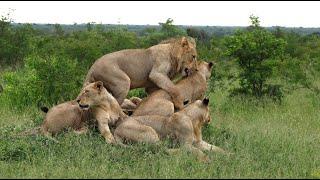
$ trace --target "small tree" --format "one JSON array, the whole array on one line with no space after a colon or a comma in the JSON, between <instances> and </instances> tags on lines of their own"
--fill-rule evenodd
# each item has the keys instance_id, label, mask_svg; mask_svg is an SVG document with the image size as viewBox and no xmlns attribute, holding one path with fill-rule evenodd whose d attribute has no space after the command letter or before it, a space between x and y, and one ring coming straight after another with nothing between
<instances>
[{"instance_id":1,"label":"small tree","mask_svg":"<svg viewBox=\"0 0 320 180\"><path fill-rule=\"evenodd\" d=\"M286 44L284 40L276 37L270 32L260 26L259 18L251 15L250 18L252 24L246 29L242 31L238 31L232 36L227 37L225 40L225 44L227 48L227 55L236 58L237 61L241 70L239 77L240 79L241 92L254 95L260 97L270 89L270 85L266 85L266 81L272 74L272 66L277 64L277 59L284 53L285 45Z\"/></svg>"},{"instance_id":2,"label":"small tree","mask_svg":"<svg viewBox=\"0 0 320 180\"><path fill-rule=\"evenodd\" d=\"M173 20L170 18L168 19L167 19L165 23L159 23L160 27L161 25L160 30L154 29L150 29L150 28L145 30L144 33L145 34L142 39L141 47L149 47L154 45L157 44L163 40L174 37L185 36L187 35L186 31L183 29L178 27L173 24Z\"/></svg>"},{"instance_id":3,"label":"small tree","mask_svg":"<svg viewBox=\"0 0 320 180\"><path fill-rule=\"evenodd\" d=\"M65 34L64 33L62 26L59 24L55 24L54 27L54 32L57 36L61 37Z\"/></svg>"},{"instance_id":4,"label":"small tree","mask_svg":"<svg viewBox=\"0 0 320 180\"><path fill-rule=\"evenodd\" d=\"M161 24L161 28L160 32L164 33L164 36L167 37L173 37L177 36L186 35L186 32L174 25L173 24L173 19L169 18L168 18L165 23L159 23L160 26Z\"/></svg>"},{"instance_id":5,"label":"small tree","mask_svg":"<svg viewBox=\"0 0 320 180\"><path fill-rule=\"evenodd\" d=\"M196 39L200 41L200 42L207 43L210 41L210 37L207 32L202 29L201 30L196 28L190 27L185 31L187 31L187 35Z\"/></svg>"}]
</instances>

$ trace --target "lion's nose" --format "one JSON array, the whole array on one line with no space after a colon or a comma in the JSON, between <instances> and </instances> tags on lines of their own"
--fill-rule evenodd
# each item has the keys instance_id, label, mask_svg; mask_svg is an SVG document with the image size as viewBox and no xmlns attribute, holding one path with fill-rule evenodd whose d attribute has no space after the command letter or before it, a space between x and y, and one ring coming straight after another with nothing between
<instances>
[{"instance_id":1,"label":"lion's nose","mask_svg":"<svg viewBox=\"0 0 320 180\"><path fill-rule=\"evenodd\" d=\"M189 69L187 68L185 68L185 73L188 74L189 73Z\"/></svg>"}]
</instances>

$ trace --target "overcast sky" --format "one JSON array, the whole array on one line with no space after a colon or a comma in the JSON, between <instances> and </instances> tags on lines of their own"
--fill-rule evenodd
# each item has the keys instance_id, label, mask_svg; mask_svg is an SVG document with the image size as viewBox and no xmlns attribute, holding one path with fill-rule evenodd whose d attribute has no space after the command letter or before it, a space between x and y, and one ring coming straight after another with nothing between
<instances>
[{"instance_id":1,"label":"overcast sky","mask_svg":"<svg viewBox=\"0 0 320 180\"><path fill-rule=\"evenodd\" d=\"M138 2L119 2L115 1L99 2L85 2L81 1L77 2L73 1L47 2L48 1L40 2L36 1L32 2L20 2L0 1L0 15L6 14L10 8L14 9L11 16L15 23L53 23L68 24L93 22L107 24L145 24L156 25L160 22L165 22L167 18L172 18L175 25L198 25L221 26L248 26L250 13L260 17L262 27L263 26L309 27L320 27L320 2L316 2L294 1L290 2L286 1L256 2L249 1L245 2L230 2L223 1L219 2L215 1L210 2L202 1L203 2L196 1L192 2L188 1L184 2L179 1L173 2L168 1L164 2L146 2L142 1Z\"/></svg>"}]
</instances>

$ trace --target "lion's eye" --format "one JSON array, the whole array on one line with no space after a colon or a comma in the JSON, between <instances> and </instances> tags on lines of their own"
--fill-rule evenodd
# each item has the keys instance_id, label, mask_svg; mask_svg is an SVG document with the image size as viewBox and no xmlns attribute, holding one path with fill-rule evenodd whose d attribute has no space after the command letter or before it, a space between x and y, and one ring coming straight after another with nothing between
<instances>
[{"instance_id":1,"label":"lion's eye","mask_svg":"<svg viewBox=\"0 0 320 180\"><path fill-rule=\"evenodd\" d=\"M85 90L85 93L88 93L89 91L90 90Z\"/></svg>"},{"instance_id":2,"label":"lion's eye","mask_svg":"<svg viewBox=\"0 0 320 180\"><path fill-rule=\"evenodd\" d=\"M192 56L194 61L195 59L196 61L196 56L195 55Z\"/></svg>"}]
</instances>

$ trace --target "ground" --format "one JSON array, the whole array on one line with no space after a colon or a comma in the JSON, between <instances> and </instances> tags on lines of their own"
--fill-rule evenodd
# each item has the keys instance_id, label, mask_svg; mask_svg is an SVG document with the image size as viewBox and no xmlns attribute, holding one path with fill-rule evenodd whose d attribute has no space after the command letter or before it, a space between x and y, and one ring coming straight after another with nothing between
<instances>
[{"instance_id":1,"label":"ground","mask_svg":"<svg viewBox=\"0 0 320 180\"><path fill-rule=\"evenodd\" d=\"M98 132L94 131L86 135L77 135L70 132L61 134L56 138L61 142L58 144L41 136L36 136L17 138L13 136L16 132L33 127L42 121L43 113L34 107L20 111L10 109L6 107L0 107L0 178L320 178L320 98L307 90L301 89L286 96L281 105L270 101L261 102L238 98L228 98L225 92L218 91L210 94L210 104L212 119L211 124L204 129L204 139L235 154L228 156L206 152L212 161L208 163L198 162L195 158L186 152L182 152L176 155L168 155L165 150L168 142L158 145L147 145L139 144L127 149L106 144Z\"/></svg>"}]
</instances>

